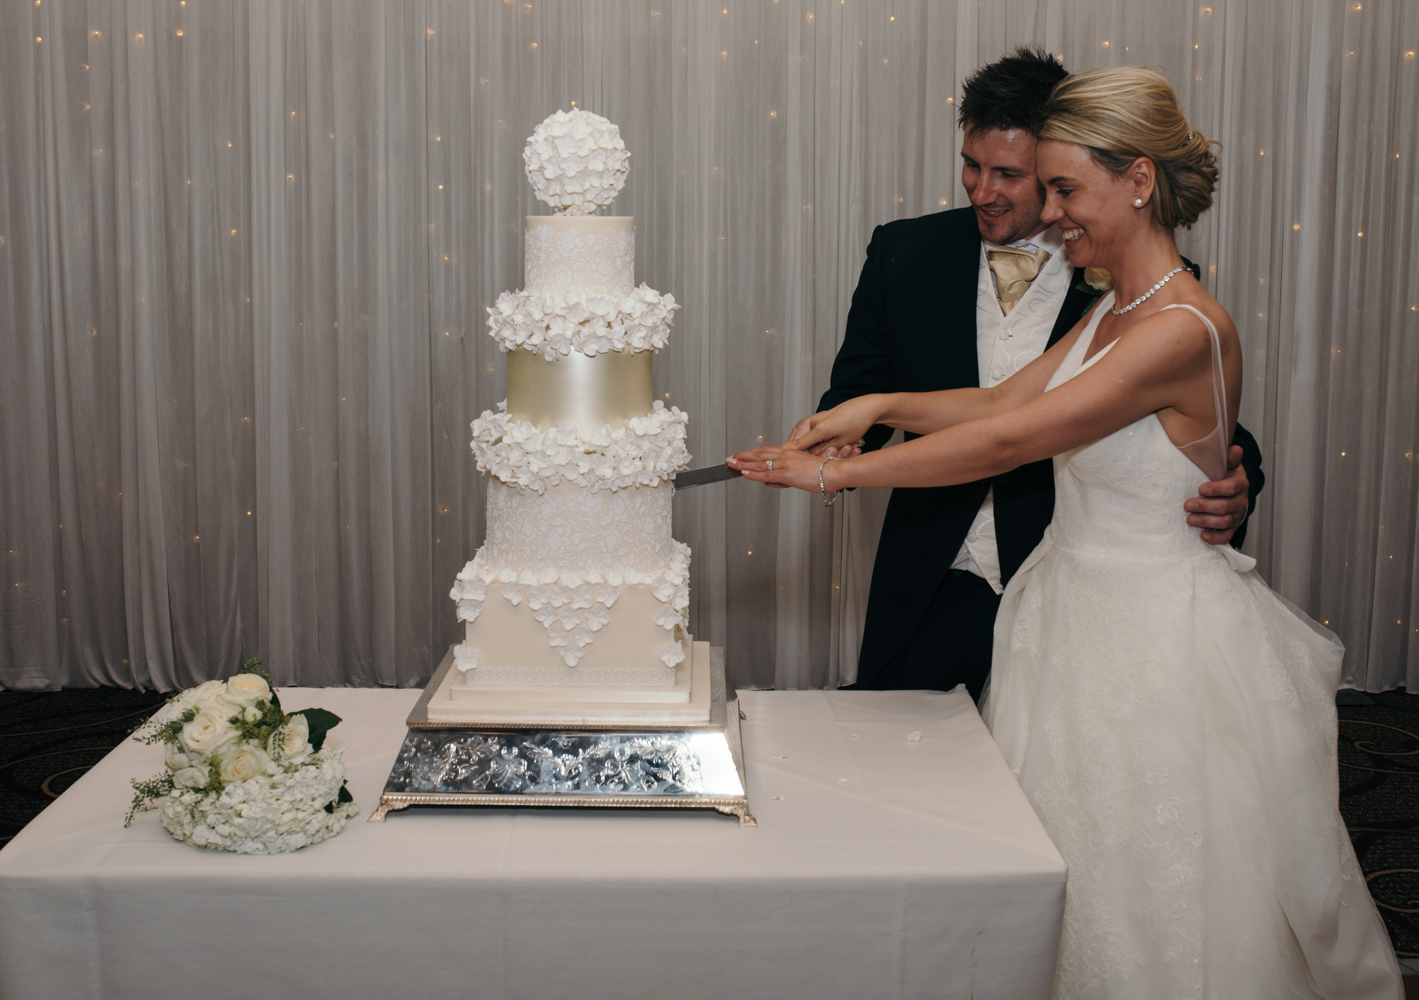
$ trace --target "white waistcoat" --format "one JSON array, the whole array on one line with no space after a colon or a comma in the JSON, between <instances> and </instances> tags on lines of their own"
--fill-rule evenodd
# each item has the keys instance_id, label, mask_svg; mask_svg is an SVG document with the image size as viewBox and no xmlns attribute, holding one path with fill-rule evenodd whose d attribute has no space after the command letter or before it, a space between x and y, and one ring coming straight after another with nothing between
<instances>
[{"instance_id":1,"label":"white waistcoat","mask_svg":"<svg viewBox=\"0 0 1419 1000\"><path fill-rule=\"evenodd\" d=\"M1032 245L1056 250L1007 317L1003 314L996 296L994 275L988 267L986 243L981 244L977 301L977 348L979 385L987 388L1001 383L1044 353L1074 273L1059 242L1058 229L1052 228L1031 241ZM966 570L984 578L998 594L1003 592L994 518L992 489L986 496L951 567Z\"/></svg>"}]
</instances>

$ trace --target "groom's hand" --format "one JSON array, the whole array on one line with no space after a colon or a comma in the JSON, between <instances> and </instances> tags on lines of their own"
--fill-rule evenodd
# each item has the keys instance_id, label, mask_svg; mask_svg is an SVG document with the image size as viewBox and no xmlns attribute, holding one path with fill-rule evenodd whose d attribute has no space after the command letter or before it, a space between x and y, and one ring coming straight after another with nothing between
<instances>
[{"instance_id":1,"label":"groom's hand","mask_svg":"<svg viewBox=\"0 0 1419 1000\"><path fill-rule=\"evenodd\" d=\"M1241 465L1242 449L1234 445L1228 451L1228 478L1201 484L1199 490L1200 496L1185 501L1184 508L1188 511L1187 524L1203 528L1201 536L1204 541L1216 545L1229 543L1247 515L1249 500L1249 483L1245 470Z\"/></svg>"}]
</instances>

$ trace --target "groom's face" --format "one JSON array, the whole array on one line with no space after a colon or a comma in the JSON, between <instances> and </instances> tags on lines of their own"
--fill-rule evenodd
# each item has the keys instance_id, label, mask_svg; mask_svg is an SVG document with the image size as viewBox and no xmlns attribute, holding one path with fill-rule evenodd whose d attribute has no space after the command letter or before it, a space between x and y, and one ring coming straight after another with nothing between
<instances>
[{"instance_id":1,"label":"groom's face","mask_svg":"<svg viewBox=\"0 0 1419 1000\"><path fill-rule=\"evenodd\" d=\"M982 240L994 244L1006 244L1034 236L1045 228L1040 218L1044 203L1044 189L1039 183L1036 166L1036 138L1024 130L991 128L966 132L962 147L962 181L975 211Z\"/></svg>"}]
</instances>

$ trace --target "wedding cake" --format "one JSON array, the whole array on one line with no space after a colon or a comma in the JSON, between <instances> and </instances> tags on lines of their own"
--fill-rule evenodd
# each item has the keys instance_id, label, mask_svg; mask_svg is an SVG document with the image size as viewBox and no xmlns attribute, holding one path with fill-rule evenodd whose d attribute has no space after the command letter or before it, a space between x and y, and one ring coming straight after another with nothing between
<instances>
[{"instance_id":1,"label":"wedding cake","mask_svg":"<svg viewBox=\"0 0 1419 1000\"><path fill-rule=\"evenodd\" d=\"M591 215L611 202L625 183L629 157L616 126L601 116L575 110L555 113L536 128L523 154L528 176L539 199L559 210L556 215L526 217L524 289L503 293L488 311L489 331L507 357L507 400L472 423L472 448L479 470L488 475L486 541L458 575L451 592L466 633L453 652L453 666L428 703L429 719L464 722L701 721L707 717L708 681L686 629L690 549L671 537L673 474L687 466L686 414L652 397L652 357L666 344L676 306L673 296L634 283L634 218Z\"/></svg>"}]
</instances>

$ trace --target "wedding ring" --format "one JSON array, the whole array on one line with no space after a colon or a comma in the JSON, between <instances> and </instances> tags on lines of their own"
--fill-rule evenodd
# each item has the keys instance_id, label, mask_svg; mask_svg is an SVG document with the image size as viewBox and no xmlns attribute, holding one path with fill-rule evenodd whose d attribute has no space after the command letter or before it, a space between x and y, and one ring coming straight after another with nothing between
<instances>
[{"instance_id":1,"label":"wedding ring","mask_svg":"<svg viewBox=\"0 0 1419 1000\"><path fill-rule=\"evenodd\" d=\"M772 458L766 461L767 471L773 471L773 463Z\"/></svg>"}]
</instances>

